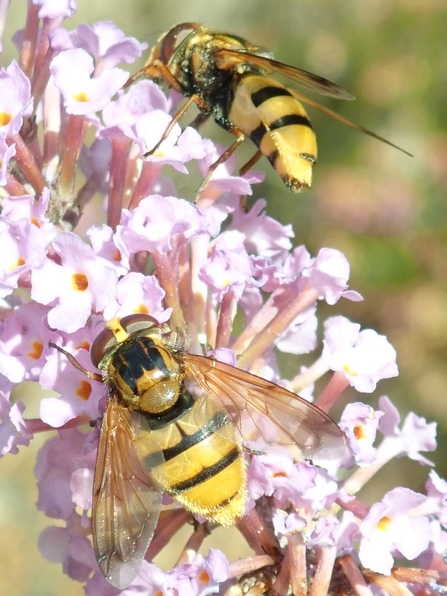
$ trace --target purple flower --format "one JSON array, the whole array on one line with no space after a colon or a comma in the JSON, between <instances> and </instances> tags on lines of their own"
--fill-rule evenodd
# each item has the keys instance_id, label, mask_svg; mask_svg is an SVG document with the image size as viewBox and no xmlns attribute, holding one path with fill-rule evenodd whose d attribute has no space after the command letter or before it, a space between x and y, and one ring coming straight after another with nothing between
<instances>
[{"instance_id":1,"label":"purple flower","mask_svg":"<svg viewBox=\"0 0 447 596\"><path fill-rule=\"evenodd\" d=\"M135 128L140 118L153 111L162 111L168 114L170 110L170 103L166 97L157 85L151 81L139 81L129 89L127 93L118 97L117 99L109 103L103 110L103 120L106 132L109 127L111 129L118 128L127 136L137 142L138 138ZM107 134L104 131L100 134Z\"/></svg>"},{"instance_id":2,"label":"purple flower","mask_svg":"<svg viewBox=\"0 0 447 596\"><path fill-rule=\"evenodd\" d=\"M375 458L376 454L376 450L373 446L380 420L384 414L381 412L376 412L369 406L360 402L347 404L340 421L340 427L344 432L354 456L356 463L360 464L371 463Z\"/></svg>"},{"instance_id":3,"label":"purple flower","mask_svg":"<svg viewBox=\"0 0 447 596\"><path fill-rule=\"evenodd\" d=\"M397 410L391 402L386 396L382 396L379 400L379 408L384 414L379 423L379 430L384 434L385 438L380 447L381 454L388 453L387 457L397 457L404 454L414 460L419 461L423 464L432 466L432 462L420 455L419 451L434 451L436 448L436 422L428 423L422 418L417 416L411 412L407 415L401 430L397 427L400 422L400 416Z\"/></svg>"},{"instance_id":4,"label":"purple flower","mask_svg":"<svg viewBox=\"0 0 447 596\"><path fill-rule=\"evenodd\" d=\"M33 436L27 431L25 422L23 418L23 414L25 407L23 403L19 401L12 405L7 396L0 392L0 452L2 457L9 453L15 454L18 453L18 445L28 446Z\"/></svg>"},{"instance_id":5,"label":"purple flower","mask_svg":"<svg viewBox=\"0 0 447 596\"><path fill-rule=\"evenodd\" d=\"M8 165L10 161L14 156L16 152L14 143L8 146L5 140L5 136L1 135L0 138L0 164L1 168L0 173L0 186L6 186L7 182Z\"/></svg>"},{"instance_id":6,"label":"purple flower","mask_svg":"<svg viewBox=\"0 0 447 596\"><path fill-rule=\"evenodd\" d=\"M5 377L15 384L25 380L32 381L39 380L49 352L48 341L57 339L57 335L45 325L46 318L48 314L48 308L35 303L28 303L23 305L3 323L2 332L0 338L0 370Z\"/></svg>"},{"instance_id":7,"label":"purple flower","mask_svg":"<svg viewBox=\"0 0 447 596\"><path fill-rule=\"evenodd\" d=\"M248 212L241 208L240 202L234 197L231 205L232 209L232 219L229 229L235 229L244 233L245 237L244 243L248 252L272 258L282 255L285 256L292 247L290 238L293 238L294 234L291 225L284 226L267 215L264 210L267 202L263 199L256 201L253 206Z\"/></svg>"},{"instance_id":8,"label":"purple flower","mask_svg":"<svg viewBox=\"0 0 447 596\"><path fill-rule=\"evenodd\" d=\"M256 282L252 279L253 269L251 260L244 247L244 235L236 231L229 231L221 233L211 249L211 253L207 261L200 270L199 278L208 285L216 299L221 302L225 293L230 292L236 299L240 299L247 284Z\"/></svg>"},{"instance_id":9,"label":"purple flower","mask_svg":"<svg viewBox=\"0 0 447 596\"><path fill-rule=\"evenodd\" d=\"M360 325L351 322L343 317L339 316L328 319L325 324L325 331L324 348L322 356L329 368L340 373L345 376L351 385L361 392L372 392L376 387L378 380L397 376L396 353L394 349L385 337L370 329L360 331Z\"/></svg>"},{"instance_id":10,"label":"purple flower","mask_svg":"<svg viewBox=\"0 0 447 596\"><path fill-rule=\"evenodd\" d=\"M186 201L179 200L174 197L165 197L154 195L141 201L138 207L123 221L118 232L124 245L131 254L146 250L150 252L156 252L165 253L173 248L173 239L180 241L185 241L196 235L207 233L210 228L205 215L200 212L196 207Z\"/></svg>"},{"instance_id":11,"label":"purple flower","mask_svg":"<svg viewBox=\"0 0 447 596\"><path fill-rule=\"evenodd\" d=\"M39 18L44 18L55 19L69 17L73 16L76 10L76 0L33 0L33 4L40 6L39 12L38 14Z\"/></svg>"},{"instance_id":12,"label":"purple flower","mask_svg":"<svg viewBox=\"0 0 447 596\"><path fill-rule=\"evenodd\" d=\"M130 313L142 313L149 314L155 318L161 323L169 320L172 309L163 309L163 299L165 295L164 291L160 286L155 276L146 276L137 272L130 272L119 280L116 289L116 301L110 301L109 305L104 309L104 315L106 319L110 319L116 316L120 317Z\"/></svg>"},{"instance_id":13,"label":"purple flower","mask_svg":"<svg viewBox=\"0 0 447 596\"><path fill-rule=\"evenodd\" d=\"M44 235L40 229L24 220L17 222L10 222L6 219L0 218L0 252L3 257L2 267L0 271L0 296L3 297L10 295L19 285L20 280L24 278L29 271L35 267L39 267L45 260L45 245L46 241Z\"/></svg>"},{"instance_id":14,"label":"purple flower","mask_svg":"<svg viewBox=\"0 0 447 596\"><path fill-rule=\"evenodd\" d=\"M324 298L328 304L332 305L336 303L342 296L356 302L363 299L357 292L351 290L347 290L347 282L349 278L350 267L346 258L343 254L336 250L327 248L323 248L319 252L317 256L313 261L310 267L303 270L303 277L309 279L318 294L320 298Z\"/></svg>"},{"instance_id":15,"label":"purple flower","mask_svg":"<svg viewBox=\"0 0 447 596\"><path fill-rule=\"evenodd\" d=\"M58 563L62 564L63 570L71 579L81 582L85 582L89 577L95 565L93 553L89 547L89 541L85 534L85 529L82 525L78 516L75 514L71 516L66 528L51 526L44 529L40 534L38 544L39 550L44 558L53 563Z\"/></svg>"},{"instance_id":16,"label":"purple flower","mask_svg":"<svg viewBox=\"0 0 447 596\"><path fill-rule=\"evenodd\" d=\"M81 23L70 35L74 47L81 48L85 50L94 57L97 64L101 62L101 70L111 69L121 62L131 63L138 59L147 47L147 43L141 43L133 37L127 37L112 21L100 21L91 26L86 23Z\"/></svg>"},{"instance_id":17,"label":"purple flower","mask_svg":"<svg viewBox=\"0 0 447 596\"><path fill-rule=\"evenodd\" d=\"M447 481L439 476L434 470L431 470L429 474L429 479L426 484L427 496L427 502L430 504L429 513L436 513L439 520L444 526L447 526Z\"/></svg>"},{"instance_id":18,"label":"purple flower","mask_svg":"<svg viewBox=\"0 0 447 596\"><path fill-rule=\"evenodd\" d=\"M273 516L272 521L275 531L276 535L286 535L295 533L305 529L306 525L306 521L302 518L295 512L288 514L284 511L277 509Z\"/></svg>"},{"instance_id":19,"label":"purple flower","mask_svg":"<svg viewBox=\"0 0 447 596\"><path fill-rule=\"evenodd\" d=\"M33 106L33 100L31 96L31 87L30 82L18 65L14 59L11 64L6 68L0 68L0 84L2 91L0 98L0 132L3 137L11 137L17 134L20 130L22 126L24 117L31 115Z\"/></svg>"},{"instance_id":20,"label":"purple flower","mask_svg":"<svg viewBox=\"0 0 447 596\"><path fill-rule=\"evenodd\" d=\"M62 331L73 332L83 326L91 312L100 311L115 297L116 274L112 269L99 264L96 257L90 247L84 243L75 234L63 233L51 243L55 253L54 260L48 258L41 267L33 269L32 278L32 298L40 303L53 306L48 315L49 325Z\"/></svg>"},{"instance_id":21,"label":"purple flower","mask_svg":"<svg viewBox=\"0 0 447 596\"><path fill-rule=\"evenodd\" d=\"M220 551L210 548L208 556L197 555L191 562L185 563L175 568L169 575L173 586L178 596L192 596L198 594L210 594L219 592L219 584L223 582L228 578L229 570L229 566L225 556Z\"/></svg>"},{"instance_id":22,"label":"purple flower","mask_svg":"<svg viewBox=\"0 0 447 596\"><path fill-rule=\"evenodd\" d=\"M385 495L381 503L377 503L372 506L370 512L360 525L361 538L359 556L363 565L376 572L389 575L394 562L394 556L406 558L411 561L423 552L428 546L432 538L429 520L426 516L416 517L411 516L411 510L419 506L426 500L424 496L405 488L396 488Z\"/></svg>"},{"instance_id":23,"label":"purple flower","mask_svg":"<svg viewBox=\"0 0 447 596\"><path fill-rule=\"evenodd\" d=\"M316 314L316 306L313 305L303 312L290 324L288 328L280 337L276 342L277 348L282 352L294 354L302 354L309 353L317 347L317 334L318 320Z\"/></svg>"},{"instance_id":24,"label":"purple flower","mask_svg":"<svg viewBox=\"0 0 447 596\"><path fill-rule=\"evenodd\" d=\"M122 86L128 77L126 72L116 68L104 72L95 78L90 78L94 70L93 58L84 49L70 49L62 52L53 59L51 66L51 71L56 87L61 91L66 109L68 114L85 115L101 110L110 102L112 97Z\"/></svg>"},{"instance_id":25,"label":"purple flower","mask_svg":"<svg viewBox=\"0 0 447 596\"><path fill-rule=\"evenodd\" d=\"M336 546L338 552L345 550L349 552L353 550L352 546L354 541L358 536L358 525L352 513L348 511L344 511L341 519L335 516L328 515L321 518L316 521L311 533L306 543L310 548L314 547L319 548L321 545Z\"/></svg>"},{"instance_id":26,"label":"purple flower","mask_svg":"<svg viewBox=\"0 0 447 596\"><path fill-rule=\"evenodd\" d=\"M38 509L45 512L48 516L58 519L68 520L75 510L76 505L72 498L72 475L80 466L84 467L83 454L86 444L86 435L77 429L66 430L62 435L49 440L39 453L36 463L35 471L39 492L39 496L37 505ZM90 463L93 469L94 458Z\"/></svg>"},{"instance_id":27,"label":"purple flower","mask_svg":"<svg viewBox=\"0 0 447 596\"><path fill-rule=\"evenodd\" d=\"M170 134L157 149L156 151L145 158L146 160L159 164L165 164L170 165L183 174L189 172L183 164L193 159L200 160L206 155L207 147L210 142L201 138L198 132L193 129L188 127L182 133L179 125L176 124ZM171 116L162 110L153 109L153 111L147 112L140 117L135 126L136 138L143 153L155 146L171 121Z\"/></svg>"}]
</instances>

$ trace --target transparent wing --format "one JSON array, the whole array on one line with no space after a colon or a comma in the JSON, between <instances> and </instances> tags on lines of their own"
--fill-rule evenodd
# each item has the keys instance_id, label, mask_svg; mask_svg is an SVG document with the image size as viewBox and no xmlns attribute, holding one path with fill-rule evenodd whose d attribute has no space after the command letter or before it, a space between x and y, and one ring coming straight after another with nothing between
<instances>
[{"instance_id":1,"label":"transparent wing","mask_svg":"<svg viewBox=\"0 0 447 596\"><path fill-rule=\"evenodd\" d=\"M343 89L331 81L320 76L301 69L290 66L266 57L239 50L221 49L216 49L221 68L229 68L242 61L259 67L269 72L275 72L284 76L293 81L305 89L338 99L347 100L354 100L355 98ZM367 129L354 123L326 107L321 105L317 102L290 89L288 90L300 101L328 115L338 121L356 130L364 133L387 144L412 157L412 154L386 139Z\"/></svg>"},{"instance_id":2,"label":"transparent wing","mask_svg":"<svg viewBox=\"0 0 447 596\"><path fill-rule=\"evenodd\" d=\"M219 66L225 69L242 62L248 63L259 67L269 72L275 72L286 77L305 88L311 91L338 99L351 101L355 99L353 96L333 82L318 75L309 72L277 61L267 57L240 50L235 50L219 48L216 51Z\"/></svg>"},{"instance_id":3,"label":"transparent wing","mask_svg":"<svg viewBox=\"0 0 447 596\"><path fill-rule=\"evenodd\" d=\"M351 121L345 118L341 115L311 99L291 89L288 89L293 96L300 101L322 112L345 125L353 129L366 134L402 152L413 158L412 154L383 137L366 128Z\"/></svg>"},{"instance_id":4,"label":"transparent wing","mask_svg":"<svg viewBox=\"0 0 447 596\"><path fill-rule=\"evenodd\" d=\"M294 456L297 452L303 458L310 459L315 463L336 459L342 456L345 450L345 442L342 432L336 424L326 413L297 395L276 384L237 368L225 364L210 358L185 353L182 357L185 363L185 369L189 384L188 389L192 392L205 392L208 396L220 399L230 413L244 440L260 440L268 445L287 446Z\"/></svg>"},{"instance_id":5,"label":"transparent wing","mask_svg":"<svg viewBox=\"0 0 447 596\"><path fill-rule=\"evenodd\" d=\"M119 405L116 398L111 397L102 422L94 480L92 524L94 549L99 567L106 578L114 586L121 589L125 588L131 583L138 573L141 561L144 557L151 541L157 524L161 501L161 495L153 486L135 447L135 443L140 426L140 416Z\"/></svg>"}]
</instances>

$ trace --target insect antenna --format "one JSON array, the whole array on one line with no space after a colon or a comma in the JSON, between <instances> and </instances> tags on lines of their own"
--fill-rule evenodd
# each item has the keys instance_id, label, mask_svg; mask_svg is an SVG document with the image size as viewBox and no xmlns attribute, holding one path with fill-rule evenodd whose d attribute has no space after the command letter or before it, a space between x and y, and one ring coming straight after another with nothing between
<instances>
[{"instance_id":1,"label":"insect antenna","mask_svg":"<svg viewBox=\"0 0 447 596\"><path fill-rule=\"evenodd\" d=\"M74 356L53 342L51 340L48 345L66 356L71 365L75 367L75 368L83 373L89 378L95 380L99 382L103 382L102 374L98 373L92 372L88 370L79 363L74 357Z\"/></svg>"}]
</instances>

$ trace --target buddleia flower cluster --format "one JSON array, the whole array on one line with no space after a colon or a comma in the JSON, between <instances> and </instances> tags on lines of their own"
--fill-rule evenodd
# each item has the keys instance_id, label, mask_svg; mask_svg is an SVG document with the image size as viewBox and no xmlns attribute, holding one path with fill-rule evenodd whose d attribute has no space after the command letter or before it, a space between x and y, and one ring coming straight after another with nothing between
<instances>
[{"instance_id":1,"label":"buddleia flower cluster","mask_svg":"<svg viewBox=\"0 0 447 596\"><path fill-rule=\"evenodd\" d=\"M263 177L256 171L238 176L234 156L218 167L198 201L182 192L190 170L198 169L203 177L224 149L192 128L175 127L153 156L140 157L158 142L182 99L176 92L165 94L155 83L143 79L123 91L132 64L147 48L108 20L69 28L76 2L28 1L25 28L14 35L18 58L0 68L0 291L2 296L0 343L0 454L10 457L31 444L36 433L57 430L38 453L35 472L39 495L37 508L59 524L46 527L39 539L39 551L50 561L60 563L67 576L83 584L86 596L106 596L120 593L99 573L92 546L89 516L99 425L107 400L104 384L86 376L49 343L60 345L90 371L90 345L109 319L144 312L175 329L187 329L192 353L213 350L214 356L301 394L327 412L349 386L362 395L346 407L339 423L348 443L345 457L323 470L308 461L294 461L287 453L247 450L248 472L246 515L236 528L252 549L251 556L234 561L215 549L206 549L206 535L212 530L175 505L163 513L138 577L121 593L172 596L207 594L362 594L429 594L445 591L447 532L447 482L438 476L423 453L436 450L436 425L410 413L403 421L389 397L380 397L377 410L367 403L379 380L398 375L395 351L384 336L336 314L321 322L316 307L323 301L334 307L340 300L361 300L360 294L348 288L349 264L341 252L327 247L312 256L303 245L293 246L293 229L270 218L264 198L245 209L241 201ZM429 469L424 493L396 486L373 505L355 496L389 460L407 456ZM11 399L12 391L25 380L60 394L40 399L38 419L30 419L20 399ZM190 523L190 536L172 570L162 570L150 561L177 536L177 531ZM286 352L295 363L295 378L282 379L276 356ZM323 377L326 383L319 395L313 397L314 383ZM9 3L1 0L2 31ZM303 353L313 355L307 368L299 362ZM170 174L177 170L178 188Z\"/></svg>"}]
</instances>

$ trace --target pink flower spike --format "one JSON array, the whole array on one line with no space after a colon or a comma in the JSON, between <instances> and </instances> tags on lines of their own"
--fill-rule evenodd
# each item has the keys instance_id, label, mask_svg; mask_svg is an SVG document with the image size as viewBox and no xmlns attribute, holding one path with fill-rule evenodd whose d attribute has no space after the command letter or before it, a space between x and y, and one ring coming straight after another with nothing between
<instances>
[{"instance_id":1,"label":"pink flower spike","mask_svg":"<svg viewBox=\"0 0 447 596\"><path fill-rule=\"evenodd\" d=\"M53 59L50 69L56 86L62 94L67 113L77 115L87 115L103 109L108 104L115 93L121 88L128 78L128 73L120 69L115 68L104 72L96 78L91 78L94 68L93 58L83 49L71 49L62 52Z\"/></svg>"},{"instance_id":2,"label":"pink flower spike","mask_svg":"<svg viewBox=\"0 0 447 596\"><path fill-rule=\"evenodd\" d=\"M385 337L370 329L360 331L360 325L356 324L341 316L337 316L328 319L325 323L325 336L322 357L329 368L344 375L352 386L361 392L371 393L376 387L378 381L382 379L397 376L396 353L394 349Z\"/></svg>"}]
</instances>

